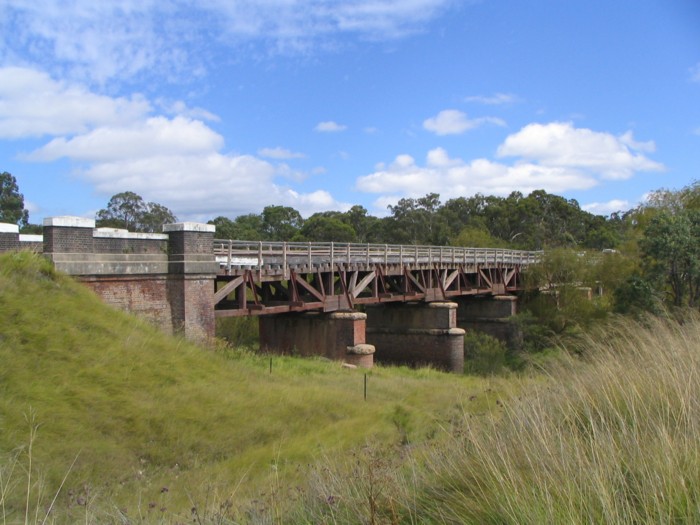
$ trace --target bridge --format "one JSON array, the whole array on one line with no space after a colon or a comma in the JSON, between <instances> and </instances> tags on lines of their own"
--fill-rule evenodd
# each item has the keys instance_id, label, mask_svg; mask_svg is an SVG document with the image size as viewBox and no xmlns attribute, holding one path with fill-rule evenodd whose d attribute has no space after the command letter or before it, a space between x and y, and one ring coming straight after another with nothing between
<instances>
[{"instance_id":1,"label":"bridge","mask_svg":"<svg viewBox=\"0 0 700 525\"><path fill-rule=\"evenodd\" d=\"M185 223L165 225L162 234L133 233L118 229L96 228L93 220L76 217L52 217L44 220L43 236L20 236L16 225L0 224L0 251L27 248L42 252L56 267L84 283L109 304L145 317L168 332L181 333L192 340L214 337L216 318L254 316L258 318L262 351L324 356L356 366L371 367L376 357L379 361L418 364L425 363L457 372L463 368L465 329L477 328L507 340L517 338L507 320L516 310L516 292L522 288L522 270L539 260L540 253L513 250L378 244L272 242L215 239L214 225Z\"/></svg>"},{"instance_id":2,"label":"bridge","mask_svg":"<svg viewBox=\"0 0 700 525\"><path fill-rule=\"evenodd\" d=\"M537 261L540 253L513 250L378 244L275 242L257 242L215 239L213 250L220 269L216 278L215 308L217 317L273 314L314 310L329 312L351 309L358 305L401 301L446 301L454 297L513 293L520 288L520 270Z\"/></svg>"}]
</instances>

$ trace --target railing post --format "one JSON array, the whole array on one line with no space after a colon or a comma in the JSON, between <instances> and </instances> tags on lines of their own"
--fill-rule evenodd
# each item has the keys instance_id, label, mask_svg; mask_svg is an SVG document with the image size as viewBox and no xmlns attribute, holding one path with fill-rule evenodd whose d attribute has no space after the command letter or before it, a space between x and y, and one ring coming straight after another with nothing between
<instances>
[{"instance_id":1,"label":"railing post","mask_svg":"<svg viewBox=\"0 0 700 525\"><path fill-rule=\"evenodd\" d=\"M384 246L384 263L385 269L388 264L388 246L386 243Z\"/></svg>"},{"instance_id":2,"label":"railing post","mask_svg":"<svg viewBox=\"0 0 700 525\"><path fill-rule=\"evenodd\" d=\"M400 265L403 269L403 245L400 245Z\"/></svg>"},{"instance_id":3,"label":"railing post","mask_svg":"<svg viewBox=\"0 0 700 525\"><path fill-rule=\"evenodd\" d=\"M231 272L232 262L232 247L233 241L229 239L228 241L228 245L227 266L227 272L229 273Z\"/></svg>"},{"instance_id":4,"label":"railing post","mask_svg":"<svg viewBox=\"0 0 700 525\"><path fill-rule=\"evenodd\" d=\"M331 242L330 255L330 271L332 272L334 268L334 242Z\"/></svg>"},{"instance_id":5,"label":"railing post","mask_svg":"<svg viewBox=\"0 0 700 525\"><path fill-rule=\"evenodd\" d=\"M308 271L310 272L312 269L312 259L311 242L308 242Z\"/></svg>"},{"instance_id":6,"label":"railing post","mask_svg":"<svg viewBox=\"0 0 700 525\"><path fill-rule=\"evenodd\" d=\"M347 252L346 265L348 268L351 262L351 246L349 242L347 245Z\"/></svg>"},{"instance_id":7,"label":"railing post","mask_svg":"<svg viewBox=\"0 0 700 525\"><path fill-rule=\"evenodd\" d=\"M287 241L283 242L283 257L282 255L283 263L283 268L282 266L283 273L283 277L286 279L290 278L289 277L289 271L287 261Z\"/></svg>"},{"instance_id":8,"label":"railing post","mask_svg":"<svg viewBox=\"0 0 700 525\"><path fill-rule=\"evenodd\" d=\"M367 267L369 267L370 261L370 245L371 244L367 243L366 248L366 263Z\"/></svg>"}]
</instances>

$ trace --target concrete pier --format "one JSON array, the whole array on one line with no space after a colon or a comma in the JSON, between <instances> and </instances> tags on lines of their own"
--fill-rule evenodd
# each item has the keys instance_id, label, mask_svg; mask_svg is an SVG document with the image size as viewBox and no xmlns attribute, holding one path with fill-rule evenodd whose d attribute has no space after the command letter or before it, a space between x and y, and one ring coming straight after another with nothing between
<instances>
[{"instance_id":1,"label":"concrete pier","mask_svg":"<svg viewBox=\"0 0 700 525\"><path fill-rule=\"evenodd\" d=\"M370 369L373 365L374 346L366 343L365 334L367 316L363 313L355 312L336 312L330 313L308 312L259 317L260 347L262 351L292 355L311 356L323 356L331 359Z\"/></svg>"},{"instance_id":2,"label":"concrete pier","mask_svg":"<svg viewBox=\"0 0 700 525\"><path fill-rule=\"evenodd\" d=\"M395 303L380 305L368 305L366 309L368 317L367 326L367 340L376 347L375 355L378 362L406 364L414 366L429 365L445 370L462 374L464 365L464 330L457 327L457 304L453 302L435 302L433 303Z\"/></svg>"}]
</instances>

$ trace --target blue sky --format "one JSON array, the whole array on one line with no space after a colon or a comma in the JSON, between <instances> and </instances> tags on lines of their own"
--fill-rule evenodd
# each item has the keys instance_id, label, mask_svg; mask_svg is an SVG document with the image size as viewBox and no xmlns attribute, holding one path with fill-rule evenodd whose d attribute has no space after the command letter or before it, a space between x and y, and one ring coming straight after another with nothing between
<instances>
[{"instance_id":1,"label":"blue sky","mask_svg":"<svg viewBox=\"0 0 700 525\"><path fill-rule=\"evenodd\" d=\"M0 170L15 174L34 223L55 215L93 216L116 192L132 191L171 208L182 221L261 212L269 204L293 206L304 214L362 204L374 215L383 215L396 200L436 192L444 200L479 193L502 196L539 189L576 199L585 209L602 214L634 207L648 192L661 188L678 189L700 178L700 3L696 0L174 0L1 0L0 5Z\"/></svg>"}]
</instances>

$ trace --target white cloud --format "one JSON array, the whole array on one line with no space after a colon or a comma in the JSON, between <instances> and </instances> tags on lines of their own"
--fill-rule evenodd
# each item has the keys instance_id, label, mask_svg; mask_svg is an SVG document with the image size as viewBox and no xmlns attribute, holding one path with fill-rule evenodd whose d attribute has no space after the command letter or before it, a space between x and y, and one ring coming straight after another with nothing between
<instances>
[{"instance_id":1,"label":"white cloud","mask_svg":"<svg viewBox=\"0 0 700 525\"><path fill-rule=\"evenodd\" d=\"M167 114L186 117L198 120L203 120L207 121L220 122L221 118L205 109L197 107L192 108L187 106L185 102L180 100L172 102L168 102L163 100L158 100L159 106Z\"/></svg>"},{"instance_id":2,"label":"white cloud","mask_svg":"<svg viewBox=\"0 0 700 525\"><path fill-rule=\"evenodd\" d=\"M609 215L612 213L620 211L626 211L632 208L632 205L628 202L630 201L615 199L610 201L601 203L595 202L583 205L580 207L584 210L597 215Z\"/></svg>"},{"instance_id":3,"label":"white cloud","mask_svg":"<svg viewBox=\"0 0 700 525\"><path fill-rule=\"evenodd\" d=\"M276 147L274 148L262 148L258 150L258 155L268 158L280 160L287 160L305 158L304 154L295 152L281 147Z\"/></svg>"},{"instance_id":4,"label":"white cloud","mask_svg":"<svg viewBox=\"0 0 700 525\"><path fill-rule=\"evenodd\" d=\"M478 193L504 195L516 190L526 193L539 189L558 194L573 190L586 190L598 184L601 179L628 177L639 171L658 171L665 168L644 156L641 151L654 151L653 142L636 142L630 132L619 137L586 129L576 129L570 124L553 123L544 125L532 124L507 137L498 150L499 157L516 157L512 163L499 162L483 158L467 161L457 157L450 157L446 150L438 148L429 151L422 166L410 155L398 155L390 165L378 164L374 172L358 178L355 185L359 191L383 195L376 202L387 203L400 196L420 197L429 191L439 193L444 199Z\"/></svg>"},{"instance_id":5,"label":"white cloud","mask_svg":"<svg viewBox=\"0 0 700 525\"><path fill-rule=\"evenodd\" d=\"M29 68L11 67L0 68L0 138L13 138L38 137L46 135L58 135L84 132L95 126L106 125L121 125L137 122L151 111L151 105L141 96L135 95L130 98L113 98L92 93L81 86L53 80L46 74Z\"/></svg>"},{"instance_id":6,"label":"white cloud","mask_svg":"<svg viewBox=\"0 0 700 525\"><path fill-rule=\"evenodd\" d=\"M155 154L176 156L201 154L219 150L224 144L223 138L201 122L180 117L171 120L164 117L153 117L127 127L114 127L104 126L70 139L62 137L54 139L28 156L30 160L51 161L64 157L79 161L98 162L109 162L124 158L139 159L151 157Z\"/></svg>"},{"instance_id":7,"label":"white cloud","mask_svg":"<svg viewBox=\"0 0 700 525\"><path fill-rule=\"evenodd\" d=\"M465 98L465 101L478 103L488 105L500 105L509 104L517 101L518 100L516 96L512 94L500 93L495 93L494 95L488 96L470 96Z\"/></svg>"},{"instance_id":8,"label":"white cloud","mask_svg":"<svg viewBox=\"0 0 700 525\"><path fill-rule=\"evenodd\" d=\"M423 123L423 127L427 130L439 135L445 135L460 134L468 130L476 128L485 123L489 123L501 126L505 125L504 121L500 119L492 117L484 117L473 119L469 119L466 114L458 110L452 109L448 109L439 112L437 116L426 119Z\"/></svg>"},{"instance_id":9,"label":"white cloud","mask_svg":"<svg viewBox=\"0 0 700 525\"><path fill-rule=\"evenodd\" d=\"M300 193L287 185L307 177L283 163L272 162L250 155L223 152L224 138L201 121L184 116L168 117L148 114L153 106L140 96L129 99L98 96L81 86L70 86L52 81L48 76L29 70L16 68L0 70L0 129L7 135L19 137L50 134L56 136L24 157L27 161L50 162L64 158L74 163L76 176L87 182L98 192L108 196L121 191L135 191L145 198L169 206L180 218L207 219L219 215L233 216L239 213L258 212L265 206L273 203L292 206L304 213L348 207L345 203L337 202L327 191L319 190ZM262 150L273 158L298 155L281 148ZM187 112L185 105L176 105L175 109Z\"/></svg>"},{"instance_id":10,"label":"white cloud","mask_svg":"<svg viewBox=\"0 0 700 525\"><path fill-rule=\"evenodd\" d=\"M485 159L478 159L468 162L458 158L450 158L445 150L437 148L428 152L424 166L418 165L413 157L406 155L400 155L387 167L379 165L374 173L358 178L356 185L358 190L370 193L400 194L417 198L429 191L440 193L443 198L450 198L462 195L471 195L479 192L487 194L506 195L515 189L526 193L540 188L554 193L574 189L588 189L596 185L596 180L588 175L553 167L545 167L530 163L522 163L510 166Z\"/></svg>"},{"instance_id":11,"label":"white cloud","mask_svg":"<svg viewBox=\"0 0 700 525\"><path fill-rule=\"evenodd\" d=\"M452 4L452 0L351 0L340 2L333 0L221 0L165 2L154 0L71 0L4 0L0 5L0 56L23 56L54 71L69 72L74 78L87 79L104 84L110 79L127 79L142 74L160 74L167 78L190 78L202 73L208 62L213 63L214 55L206 42L215 42L234 50L251 41L261 41L269 51L275 53L312 52L323 47L331 49L339 36L352 36L363 39L382 40L398 38L419 30Z\"/></svg>"},{"instance_id":12,"label":"white cloud","mask_svg":"<svg viewBox=\"0 0 700 525\"><path fill-rule=\"evenodd\" d=\"M653 142L639 143L635 142L630 131L619 137L608 133L595 131L584 128L576 128L570 123L555 122L547 124L530 124L507 138L497 151L497 157L517 157L523 159L536 161L539 165L584 170L598 174L603 178L616 180L629 179L636 171L662 171L664 166L649 159L641 153L654 150Z\"/></svg>"},{"instance_id":13,"label":"white cloud","mask_svg":"<svg viewBox=\"0 0 700 525\"><path fill-rule=\"evenodd\" d=\"M324 121L318 123L314 129L319 132L330 133L340 132L347 129L346 125L339 124L333 121Z\"/></svg>"}]
</instances>

